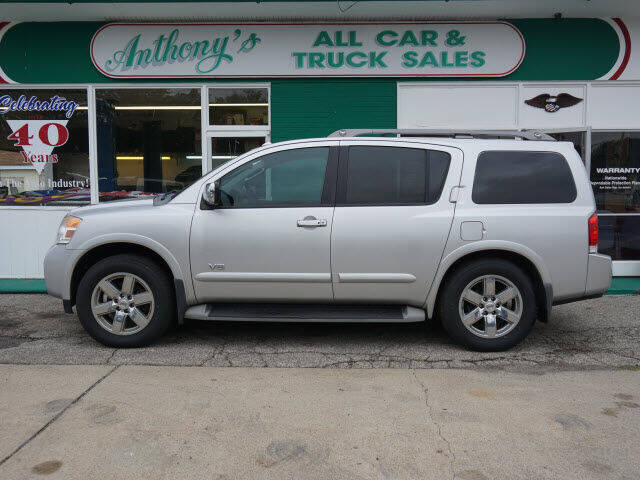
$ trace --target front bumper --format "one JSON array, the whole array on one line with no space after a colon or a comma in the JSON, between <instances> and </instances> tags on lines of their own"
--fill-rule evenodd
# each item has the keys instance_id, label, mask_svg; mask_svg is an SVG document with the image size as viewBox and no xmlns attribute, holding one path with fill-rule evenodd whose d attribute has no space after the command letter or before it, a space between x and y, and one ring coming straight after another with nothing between
<instances>
[{"instance_id":1,"label":"front bumper","mask_svg":"<svg viewBox=\"0 0 640 480\"><path fill-rule=\"evenodd\" d=\"M70 295L71 277L77 251L66 248L66 245L60 244L56 244L49 249L44 260L44 272L46 288L48 294L66 301L70 301Z\"/></svg>"}]
</instances>

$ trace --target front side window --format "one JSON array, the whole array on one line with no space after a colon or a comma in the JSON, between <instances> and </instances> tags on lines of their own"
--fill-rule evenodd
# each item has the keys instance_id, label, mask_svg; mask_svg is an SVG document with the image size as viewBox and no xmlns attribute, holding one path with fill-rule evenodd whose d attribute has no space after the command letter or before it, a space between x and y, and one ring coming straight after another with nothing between
<instances>
[{"instance_id":1,"label":"front side window","mask_svg":"<svg viewBox=\"0 0 640 480\"><path fill-rule=\"evenodd\" d=\"M43 206L84 205L90 203L88 128L86 91L78 89L0 89L0 206Z\"/></svg>"},{"instance_id":2,"label":"front side window","mask_svg":"<svg viewBox=\"0 0 640 480\"><path fill-rule=\"evenodd\" d=\"M473 202L477 204L530 204L571 203L576 199L577 193L572 174L566 160L561 154L554 152L526 151L485 151L478 156L473 186L472 197Z\"/></svg>"},{"instance_id":3,"label":"front side window","mask_svg":"<svg viewBox=\"0 0 640 480\"><path fill-rule=\"evenodd\" d=\"M314 147L301 149L287 150L268 154L248 162L221 178L220 183L221 198L223 206L241 208L273 207L318 206L322 205L322 196L329 153L329 147Z\"/></svg>"},{"instance_id":4,"label":"front side window","mask_svg":"<svg viewBox=\"0 0 640 480\"><path fill-rule=\"evenodd\" d=\"M346 171L342 166L343 184L343 199L339 200L339 204L346 205L409 205L434 203L440 196L446 177L450 161L450 154L441 151L398 147L366 146L350 146L348 152Z\"/></svg>"}]
</instances>

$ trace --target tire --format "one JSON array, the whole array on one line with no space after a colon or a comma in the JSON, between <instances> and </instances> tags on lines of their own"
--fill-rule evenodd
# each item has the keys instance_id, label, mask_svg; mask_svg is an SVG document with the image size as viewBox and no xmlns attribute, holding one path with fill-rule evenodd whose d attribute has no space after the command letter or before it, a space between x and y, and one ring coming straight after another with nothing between
<instances>
[{"instance_id":1,"label":"tire","mask_svg":"<svg viewBox=\"0 0 640 480\"><path fill-rule=\"evenodd\" d=\"M440 318L445 329L454 340L472 350L479 351L501 351L506 350L520 343L530 333L536 318L536 297L531 279L516 265L503 259L489 258L471 262L460 267L453 273L444 286L439 304ZM491 278L493 278L494 295L484 295L491 292ZM515 293L515 297L507 301Z\"/></svg>"},{"instance_id":2,"label":"tire","mask_svg":"<svg viewBox=\"0 0 640 480\"><path fill-rule=\"evenodd\" d=\"M164 270L149 258L135 255L121 254L106 258L98 262L87 271L80 282L76 297L77 313L81 323L85 329L95 340L109 347L128 348L146 346L161 337L176 321L176 311L175 294L171 280ZM115 294L130 293L123 297Z\"/></svg>"}]
</instances>

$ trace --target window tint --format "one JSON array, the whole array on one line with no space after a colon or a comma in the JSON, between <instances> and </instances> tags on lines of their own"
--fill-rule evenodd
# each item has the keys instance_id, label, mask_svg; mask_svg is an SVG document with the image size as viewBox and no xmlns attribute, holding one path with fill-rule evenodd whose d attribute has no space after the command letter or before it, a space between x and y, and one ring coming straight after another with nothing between
<instances>
[{"instance_id":1,"label":"window tint","mask_svg":"<svg viewBox=\"0 0 640 480\"><path fill-rule=\"evenodd\" d=\"M545 203L569 203L574 201L576 197L576 189L572 174L565 158L560 154L552 152L496 151L487 151L481 153L478 157L472 194L473 201L478 204L522 204Z\"/></svg>"},{"instance_id":2,"label":"window tint","mask_svg":"<svg viewBox=\"0 0 640 480\"><path fill-rule=\"evenodd\" d=\"M348 148L348 158L345 175L343 204L352 205L387 205L426 204L435 202L440 196L449 166L450 156L445 152L411 148L367 146L353 146Z\"/></svg>"},{"instance_id":3,"label":"window tint","mask_svg":"<svg viewBox=\"0 0 640 480\"><path fill-rule=\"evenodd\" d=\"M221 198L224 206L229 206L245 208L257 207L296 206L320 206L329 152L329 147L318 147L283 151L265 155L249 162L239 167L223 177L220 182Z\"/></svg>"}]
</instances>

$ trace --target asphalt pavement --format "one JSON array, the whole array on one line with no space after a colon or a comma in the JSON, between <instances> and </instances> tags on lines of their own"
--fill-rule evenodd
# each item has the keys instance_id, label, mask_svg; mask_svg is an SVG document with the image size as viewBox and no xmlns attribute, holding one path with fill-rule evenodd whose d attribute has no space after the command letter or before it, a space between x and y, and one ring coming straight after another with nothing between
<instances>
[{"instance_id":1,"label":"asphalt pavement","mask_svg":"<svg viewBox=\"0 0 640 480\"><path fill-rule=\"evenodd\" d=\"M502 353L473 353L452 344L439 325L323 325L189 322L149 348L122 350L103 347L86 335L75 316L65 314L59 301L43 295L1 295L0 304L0 479L4 480L194 479L233 480L332 479L501 480L638 480L640 469L640 296L612 296L554 308L550 324L537 323L530 337L520 346Z\"/></svg>"},{"instance_id":2,"label":"asphalt pavement","mask_svg":"<svg viewBox=\"0 0 640 480\"><path fill-rule=\"evenodd\" d=\"M505 369L511 371L535 372L586 369L637 369L640 365L640 296L610 296L554 307L549 324L538 322L524 343L507 352L489 353L470 352L452 343L440 325L434 324L279 324L188 322L152 346L140 349L115 349L102 346L85 333L75 315L65 314L60 301L46 295L25 294L21 295L0 295L0 364L162 365L183 366L260 367L375 368L440 368Z\"/></svg>"}]
</instances>

